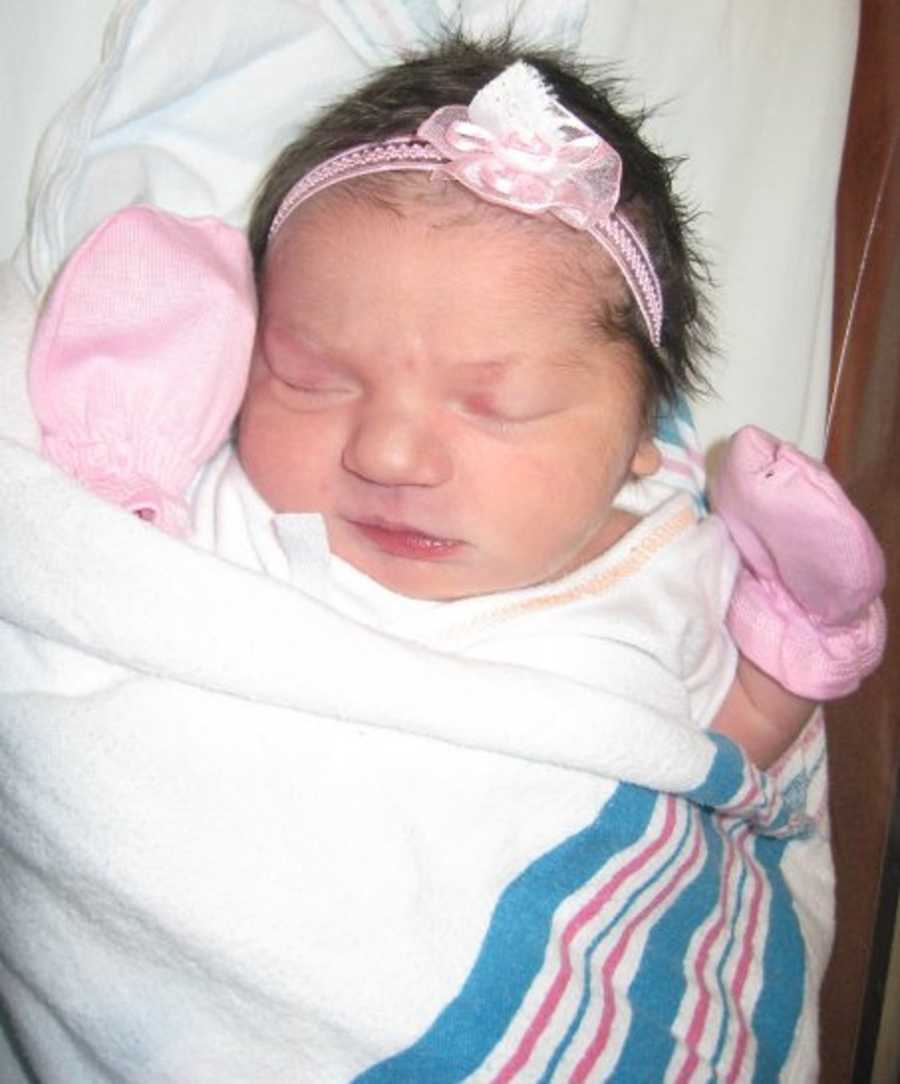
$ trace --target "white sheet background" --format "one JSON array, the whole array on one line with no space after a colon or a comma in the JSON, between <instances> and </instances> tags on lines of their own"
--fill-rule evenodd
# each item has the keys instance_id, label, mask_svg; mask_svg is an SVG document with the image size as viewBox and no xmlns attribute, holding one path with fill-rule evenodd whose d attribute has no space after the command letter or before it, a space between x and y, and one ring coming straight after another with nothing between
<instances>
[{"instance_id":1,"label":"white sheet background","mask_svg":"<svg viewBox=\"0 0 900 1084\"><path fill-rule=\"evenodd\" d=\"M833 207L855 49L857 0L689 0L675 5L659 0L589 0L588 4L521 1L521 24L573 41L589 56L616 59L637 101L666 104L648 130L669 152L688 155L680 186L705 213L700 222L719 284L716 296L722 355L713 372L717 397L697 409L698 425L707 446L747 421L762 425L816 453L821 451L830 340ZM84 112L69 113L64 136L83 140L84 157L76 176L61 188L46 162L30 195L39 218L62 223L57 244L31 239L31 282L42 288L67 248L120 202L149 197L184 213L218 212L239 219L246 209L234 200L265 163L248 155L221 185L214 180L233 148L214 146L223 129L202 130L206 109L215 110L223 70L216 67L238 37L251 43L259 70L284 79L285 69L278 56L286 36L305 26L316 38L316 49L306 49L299 87L333 87L362 73L416 26L427 22L429 5L418 2L260 0L251 6L226 0L4 0L0 55L0 122L7 164L0 179L0 252L13 250L24 226L26 184L36 143L48 119L95 67L108 14L139 11L140 49L128 53L112 88L114 112L104 114L102 139L77 131ZM499 21L511 5L491 0L463 3L475 25ZM290 113L272 100L275 147L280 126L301 120L308 94L295 96ZM357 32L379 7L394 13L382 43ZM164 124L150 85L173 86L182 98L166 100ZM179 142L156 154L145 147L171 133L174 120ZM208 102L198 110L196 90L209 75ZM185 29L192 17L207 29L201 34ZM253 107L259 111L264 84L261 77ZM134 110L153 105L136 125ZM182 148L186 156L188 177L178 159ZM146 144L136 157L134 140Z\"/></svg>"},{"instance_id":2,"label":"white sheet background","mask_svg":"<svg viewBox=\"0 0 900 1084\"><path fill-rule=\"evenodd\" d=\"M117 0L1 0L0 5L0 131L5 148L4 168L0 172L0 257L7 257L21 240L26 221L26 193L35 150L44 129L65 100L86 80L100 59L103 31Z\"/></svg>"}]
</instances>

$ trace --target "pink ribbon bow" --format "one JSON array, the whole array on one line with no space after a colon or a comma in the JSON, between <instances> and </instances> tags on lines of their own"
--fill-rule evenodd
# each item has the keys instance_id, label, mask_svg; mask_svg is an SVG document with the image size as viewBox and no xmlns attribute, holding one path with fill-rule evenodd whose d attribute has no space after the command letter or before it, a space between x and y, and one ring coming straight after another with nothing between
<instances>
[{"instance_id":1,"label":"pink ribbon bow","mask_svg":"<svg viewBox=\"0 0 900 1084\"><path fill-rule=\"evenodd\" d=\"M420 126L417 135L437 149L448 161L442 170L484 199L530 215L550 212L577 230L607 223L617 206L621 179L621 158L613 148L547 95L541 122L524 131L521 122L502 132L472 121L472 111L464 106L450 106L439 109Z\"/></svg>"}]
</instances>

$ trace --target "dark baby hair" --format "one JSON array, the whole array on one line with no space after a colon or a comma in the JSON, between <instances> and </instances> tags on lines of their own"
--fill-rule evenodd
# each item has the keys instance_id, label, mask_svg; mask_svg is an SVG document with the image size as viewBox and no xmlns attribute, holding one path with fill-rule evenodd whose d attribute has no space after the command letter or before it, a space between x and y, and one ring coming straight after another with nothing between
<instances>
[{"instance_id":1,"label":"dark baby hair","mask_svg":"<svg viewBox=\"0 0 900 1084\"><path fill-rule=\"evenodd\" d=\"M454 31L433 48L408 56L399 63L378 72L359 89L330 108L280 154L264 178L251 217L249 235L258 277L262 272L270 225L284 197L299 179L324 160L354 146L414 132L425 119L441 106L467 104L483 86L517 60L523 60L539 71L559 101L612 146L620 154L623 169L619 208L641 233L661 285L664 310L660 346L653 346L638 306L629 293L626 302L611 312L606 305L601 320L605 333L632 343L643 363L649 417L661 405L670 405L682 394L700 393L707 389L701 366L710 345L703 288L708 280L706 266L693 247L689 216L673 190L672 179L677 162L655 153L638 134L646 115L630 115L615 105L617 82L559 51L518 46L510 33L487 40L474 40Z\"/></svg>"}]
</instances>

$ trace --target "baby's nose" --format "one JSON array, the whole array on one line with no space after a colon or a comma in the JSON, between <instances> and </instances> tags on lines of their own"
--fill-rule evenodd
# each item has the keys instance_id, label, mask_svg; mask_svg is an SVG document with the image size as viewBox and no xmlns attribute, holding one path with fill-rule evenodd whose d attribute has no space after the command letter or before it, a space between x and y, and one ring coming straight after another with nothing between
<instances>
[{"instance_id":1,"label":"baby's nose","mask_svg":"<svg viewBox=\"0 0 900 1084\"><path fill-rule=\"evenodd\" d=\"M433 419L425 409L394 404L388 407L370 407L362 413L344 449L343 462L345 469L369 482L382 485L405 485L436 486L447 480L452 472L452 463L446 443L439 434Z\"/></svg>"}]
</instances>

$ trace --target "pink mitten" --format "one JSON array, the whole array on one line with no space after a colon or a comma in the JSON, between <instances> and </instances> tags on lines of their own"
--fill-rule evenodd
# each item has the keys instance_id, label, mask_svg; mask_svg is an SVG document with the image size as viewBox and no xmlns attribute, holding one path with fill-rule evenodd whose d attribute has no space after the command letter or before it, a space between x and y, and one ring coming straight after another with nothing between
<instances>
[{"instance_id":1,"label":"pink mitten","mask_svg":"<svg viewBox=\"0 0 900 1084\"><path fill-rule=\"evenodd\" d=\"M175 535L185 535L190 524L184 495L200 467L225 440L243 397L257 316L249 249L242 232L214 219L184 219L149 206L131 206L110 217L79 246L60 273L40 319L32 347L29 386L32 404L43 434L43 453L96 493L119 504Z\"/></svg>"},{"instance_id":2,"label":"pink mitten","mask_svg":"<svg viewBox=\"0 0 900 1084\"><path fill-rule=\"evenodd\" d=\"M742 653L787 689L811 700L829 700L849 693L878 665L884 651L885 613L879 597L885 582L883 553L868 526L825 467L788 444L780 443L760 429L745 426L732 439L712 491L713 509L725 522L743 561L726 621Z\"/></svg>"}]
</instances>

